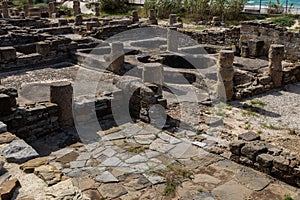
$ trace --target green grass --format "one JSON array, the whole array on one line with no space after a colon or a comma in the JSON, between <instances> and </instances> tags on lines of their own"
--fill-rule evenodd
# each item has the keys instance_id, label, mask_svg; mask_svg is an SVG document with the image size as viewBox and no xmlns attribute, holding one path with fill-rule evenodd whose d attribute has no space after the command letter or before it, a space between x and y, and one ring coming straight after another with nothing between
<instances>
[{"instance_id":1,"label":"green grass","mask_svg":"<svg viewBox=\"0 0 300 200\"><path fill-rule=\"evenodd\" d=\"M250 103L252 106L258 105L262 107L266 106L267 104L263 101L255 99L256 100L251 100Z\"/></svg>"},{"instance_id":2,"label":"green grass","mask_svg":"<svg viewBox=\"0 0 300 200\"><path fill-rule=\"evenodd\" d=\"M166 182L165 184L166 186L163 191L163 195L165 196L169 196L174 195L178 186L182 184L181 183L187 179L189 179L191 180L193 175L191 171L191 170L185 168L185 167L178 163L175 163L171 165L168 165L166 170L160 170L152 172L155 173L165 178Z\"/></svg>"},{"instance_id":3,"label":"green grass","mask_svg":"<svg viewBox=\"0 0 300 200\"><path fill-rule=\"evenodd\" d=\"M261 127L262 126L265 128L273 130L281 130L283 129L274 125L265 123L261 123Z\"/></svg>"},{"instance_id":4,"label":"green grass","mask_svg":"<svg viewBox=\"0 0 300 200\"><path fill-rule=\"evenodd\" d=\"M202 188L198 188L197 192L198 191L200 193L204 192L203 191L203 189Z\"/></svg>"},{"instance_id":5,"label":"green grass","mask_svg":"<svg viewBox=\"0 0 300 200\"><path fill-rule=\"evenodd\" d=\"M293 200L293 198L288 194L286 194L284 198L284 200Z\"/></svg>"}]
</instances>

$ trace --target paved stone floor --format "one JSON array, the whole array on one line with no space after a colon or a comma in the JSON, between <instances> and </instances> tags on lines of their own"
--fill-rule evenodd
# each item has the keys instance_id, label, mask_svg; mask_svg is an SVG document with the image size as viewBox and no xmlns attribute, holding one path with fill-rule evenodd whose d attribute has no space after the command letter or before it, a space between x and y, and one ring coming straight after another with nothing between
<instances>
[{"instance_id":1,"label":"paved stone floor","mask_svg":"<svg viewBox=\"0 0 300 200\"><path fill-rule=\"evenodd\" d=\"M58 150L43 158L36 159L27 164L27 168L35 168L35 173L24 173L17 164L6 163L5 167L11 175L19 179L21 186L17 199L66 199L70 197L74 199L187 199L211 200L216 199L222 200L267 199L282 200L287 193L295 199L300 199L300 190L246 167L237 164L221 156L209 153L199 147L199 143L191 143L189 139L197 134L186 130L176 137L169 133L155 128L150 125L142 123L132 124L128 123L116 128L98 132L103 141L86 144L77 143ZM48 138L35 142L45 144L36 150L40 152L58 144L65 136L61 134L52 139Z\"/></svg>"}]
</instances>

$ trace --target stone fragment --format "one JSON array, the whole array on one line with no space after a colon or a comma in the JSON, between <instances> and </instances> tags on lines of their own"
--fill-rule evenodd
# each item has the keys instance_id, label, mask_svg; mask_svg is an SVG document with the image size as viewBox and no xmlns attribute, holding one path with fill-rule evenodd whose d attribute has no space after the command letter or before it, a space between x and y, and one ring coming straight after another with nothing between
<instances>
[{"instance_id":1,"label":"stone fragment","mask_svg":"<svg viewBox=\"0 0 300 200\"><path fill-rule=\"evenodd\" d=\"M245 142L240 140L235 140L237 141L233 141L229 144L230 150L233 154L238 155L238 156L241 155L241 150L242 148L245 144Z\"/></svg>"},{"instance_id":2,"label":"stone fragment","mask_svg":"<svg viewBox=\"0 0 300 200\"><path fill-rule=\"evenodd\" d=\"M107 184L102 184L98 189L100 193L104 198L111 199L115 199L119 197L128 193L128 192L124 187L119 184L113 183L109 183Z\"/></svg>"},{"instance_id":3,"label":"stone fragment","mask_svg":"<svg viewBox=\"0 0 300 200\"><path fill-rule=\"evenodd\" d=\"M218 184L222 181L220 180L219 179L209 175L205 174L196 174L193 179L193 182L197 184L200 183L205 183L217 185Z\"/></svg>"},{"instance_id":4,"label":"stone fragment","mask_svg":"<svg viewBox=\"0 0 300 200\"><path fill-rule=\"evenodd\" d=\"M286 159L281 156L275 156L273 162L273 166L279 170L284 171L288 171L289 169L289 160Z\"/></svg>"},{"instance_id":5,"label":"stone fragment","mask_svg":"<svg viewBox=\"0 0 300 200\"><path fill-rule=\"evenodd\" d=\"M132 157L126 160L125 159L125 163L131 164L136 163L142 163L147 161L148 159L145 157L140 155L136 155Z\"/></svg>"},{"instance_id":6,"label":"stone fragment","mask_svg":"<svg viewBox=\"0 0 300 200\"><path fill-rule=\"evenodd\" d=\"M42 166L35 168L34 173L36 175L40 178L45 181L48 186L54 185L55 184L61 181L62 175L61 171L59 170L55 167L51 165L42 165Z\"/></svg>"},{"instance_id":7,"label":"stone fragment","mask_svg":"<svg viewBox=\"0 0 300 200\"><path fill-rule=\"evenodd\" d=\"M261 154L257 156L256 161L263 167L272 167L273 162L273 158L274 159L272 155L266 154Z\"/></svg>"},{"instance_id":8,"label":"stone fragment","mask_svg":"<svg viewBox=\"0 0 300 200\"><path fill-rule=\"evenodd\" d=\"M254 132L253 131L249 131L244 133L243 133L238 136L238 139L248 141L260 140L260 136Z\"/></svg>"},{"instance_id":9,"label":"stone fragment","mask_svg":"<svg viewBox=\"0 0 300 200\"><path fill-rule=\"evenodd\" d=\"M135 141L139 144L146 145L150 145L156 138L156 136L152 134L148 134L150 135L138 135L134 136Z\"/></svg>"},{"instance_id":10,"label":"stone fragment","mask_svg":"<svg viewBox=\"0 0 300 200\"><path fill-rule=\"evenodd\" d=\"M21 186L19 181L15 178L10 180L9 180L5 182L0 185L0 199L3 200L9 200L13 199L14 193L17 188Z\"/></svg>"},{"instance_id":11,"label":"stone fragment","mask_svg":"<svg viewBox=\"0 0 300 200\"><path fill-rule=\"evenodd\" d=\"M244 185L251 190L260 191L267 187L271 182L271 180L265 176L254 171L254 170L247 168L242 168L234 177L234 179L238 182Z\"/></svg>"},{"instance_id":12,"label":"stone fragment","mask_svg":"<svg viewBox=\"0 0 300 200\"><path fill-rule=\"evenodd\" d=\"M3 133L7 131L7 125L0 121L0 133Z\"/></svg>"},{"instance_id":13,"label":"stone fragment","mask_svg":"<svg viewBox=\"0 0 300 200\"><path fill-rule=\"evenodd\" d=\"M150 184L154 184L152 185L164 183L166 182L166 179L164 177L156 175L148 174L142 174L152 183Z\"/></svg>"},{"instance_id":14,"label":"stone fragment","mask_svg":"<svg viewBox=\"0 0 300 200\"><path fill-rule=\"evenodd\" d=\"M173 144L177 144L183 141L181 141L181 140L174 137L164 132L161 133L160 134L159 132L158 137L165 141L170 142L168 143L175 145Z\"/></svg>"},{"instance_id":15,"label":"stone fragment","mask_svg":"<svg viewBox=\"0 0 300 200\"><path fill-rule=\"evenodd\" d=\"M97 189L98 185L99 184L96 184L95 180L88 176L83 177L73 178L72 177L72 182L74 186L78 188L82 191Z\"/></svg>"},{"instance_id":16,"label":"stone fragment","mask_svg":"<svg viewBox=\"0 0 300 200\"><path fill-rule=\"evenodd\" d=\"M22 163L39 156L39 154L29 145L23 140L13 140L8 146L4 147L2 151L2 155L5 157L8 162Z\"/></svg>"},{"instance_id":17,"label":"stone fragment","mask_svg":"<svg viewBox=\"0 0 300 200\"><path fill-rule=\"evenodd\" d=\"M0 136L0 144L4 144L12 142L14 140L18 139L18 137L13 134L9 132L3 132L5 133L1 133Z\"/></svg>"},{"instance_id":18,"label":"stone fragment","mask_svg":"<svg viewBox=\"0 0 300 200\"><path fill-rule=\"evenodd\" d=\"M268 150L266 146L263 142L259 142L253 141L254 142L247 143L241 150L241 154L245 156L251 160L256 160L256 156L259 154L264 153L266 153Z\"/></svg>"},{"instance_id":19,"label":"stone fragment","mask_svg":"<svg viewBox=\"0 0 300 200\"><path fill-rule=\"evenodd\" d=\"M46 193L47 199L51 199L64 200L68 199L77 200L83 199L83 195L81 191L76 187L74 187L71 179L67 179L69 180L62 181L46 189Z\"/></svg>"},{"instance_id":20,"label":"stone fragment","mask_svg":"<svg viewBox=\"0 0 300 200\"><path fill-rule=\"evenodd\" d=\"M26 173L33 173L35 168L42 166L40 165L45 165L48 161L48 159L44 157L40 157L42 158L36 158L29 161L28 161L20 166L20 169L24 171Z\"/></svg>"},{"instance_id":21,"label":"stone fragment","mask_svg":"<svg viewBox=\"0 0 300 200\"><path fill-rule=\"evenodd\" d=\"M121 160L119 158L113 157L111 158L109 158L105 160L105 161L101 163L101 166L108 167L115 167L121 164Z\"/></svg>"},{"instance_id":22,"label":"stone fragment","mask_svg":"<svg viewBox=\"0 0 300 200\"><path fill-rule=\"evenodd\" d=\"M110 183L119 182L119 180L113 176L110 172L106 171L101 174L97 176L96 176L95 180L99 182L106 183Z\"/></svg>"},{"instance_id":23,"label":"stone fragment","mask_svg":"<svg viewBox=\"0 0 300 200\"><path fill-rule=\"evenodd\" d=\"M230 181L212 190L212 194L218 199L227 200L237 200L246 199L252 192L251 190L240 184L234 181Z\"/></svg>"}]
</instances>

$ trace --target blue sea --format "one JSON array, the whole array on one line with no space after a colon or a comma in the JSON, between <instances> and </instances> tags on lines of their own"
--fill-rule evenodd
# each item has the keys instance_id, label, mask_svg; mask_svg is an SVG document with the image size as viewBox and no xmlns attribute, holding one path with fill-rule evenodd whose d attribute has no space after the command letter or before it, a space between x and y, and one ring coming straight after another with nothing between
<instances>
[{"instance_id":1,"label":"blue sea","mask_svg":"<svg viewBox=\"0 0 300 200\"><path fill-rule=\"evenodd\" d=\"M286 1L288 1L288 4L290 7L291 3L293 3L295 8L298 7L296 8L300 8L300 0L282 0L280 1L283 6L287 5L286 4ZM254 4L259 5L260 1L261 0L250 0L246 3L249 4ZM267 5L270 1L270 0L266 0L262 0L262 5ZM277 3L277 0L271 0L272 1L272 2Z\"/></svg>"}]
</instances>

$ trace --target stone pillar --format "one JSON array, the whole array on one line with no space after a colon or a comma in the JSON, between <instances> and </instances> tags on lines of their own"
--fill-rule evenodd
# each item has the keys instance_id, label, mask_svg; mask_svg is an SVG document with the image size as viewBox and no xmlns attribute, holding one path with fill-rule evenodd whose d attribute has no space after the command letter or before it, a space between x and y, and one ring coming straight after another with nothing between
<instances>
[{"instance_id":1,"label":"stone pillar","mask_svg":"<svg viewBox=\"0 0 300 200\"><path fill-rule=\"evenodd\" d=\"M80 14L81 14L80 3L78 0L74 0L73 3L73 8L75 17L76 16Z\"/></svg>"},{"instance_id":2,"label":"stone pillar","mask_svg":"<svg viewBox=\"0 0 300 200\"><path fill-rule=\"evenodd\" d=\"M2 12L3 18L9 18L9 16L8 5L6 1L3 1L2 4Z\"/></svg>"},{"instance_id":3,"label":"stone pillar","mask_svg":"<svg viewBox=\"0 0 300 200\"><path fill-rule=\"evenodd\" d=\"M282 65L282 61L284 58L284 45L280 45L274 44L270 46L269 53L269 73L271 77L274 87L279 87L282 85L283 73Z\"/></svg>"},{"instance_id":4,"label":"stone pillar","mask_svg":"<svg viewBox=\"0 0 300 200\"><path fill-rule=\"evenodd\" d=\"M215 26L221 26L221 22L219 18L220 17L214 16L212 20L212 25Z\"/></svg>"},{"instance_id":5,"label":"stone pillar","mask_svg":"<svg viewBox=\"0 0 300 200\"><path fill-rule=\"evenodd\" d=\"M78 26L78 25L82 25L83 20L82 15L76 15L75 21L75 25Z\"/></svg>"},{"instance_id":6,"label":"stone pillar","mask_svg":"<svg viewBox=\"0 0 300 200\"><path fill-rule=\"evenodd\" d=\"M24 5L24 7L23 8L25 17L28 17L29 10L29 6L28 5Z\"/></svg>"},{"instance_id":7,"label":"stone pillar","mask_svg":"<svg viewBox=\"0 0 300 200\"><path fill-rule=\"evenodd\" d=\"M71 83L67 82L59 82L51 84L50 89L50 98L51 102L57 104L59 108L59 122L61 127L64 128L69 128L73 126L73 120L72 105L73 89Z\"/></svg>"},{"instance_id":8,"label":"stone pillar","mask_svg":"<svg viewBox=\"0 0 300 200\"><path fill-rule=\"evenodd\" d=\"M169 25L172 26L176 23L177 23L177 15L175 14L170 14L169 17Z\"/></svg>"},{"instance_id":9,"label":"stone pillar","mask_svg":"<svg viewBox=\"0 0 300 200\"><path fill-rule=\"evenodd\" d=\"M163 65L160 63L147 63L143 65L142 79L144 83L148 83L155 84L158 88L158 89L157 93L161 95L162 95L162 89L164 77L163 76Z\"/></svg>"},{"instance_id":10,"label":"stone pillar","mask_svg":"<svg viewBox=\"0 0 300 200\"><path fill-rule=\"evenodd\" d=\"M224 100L230 101L233 97L234 91L233 92L234 86L233 80L234 74L233 64L234 58L234 52L230 50L221 50L219 54L218 63L218 69L217 94L218 97Z\"/></svg>"},{"instance_id":11,"label":"stone pillar","mask_svg":"<svg viewBox=\"0 0 300 200\"><path fill-rule=\"evenodd\" d=\"M125 56L124 55L124 47L123 43L117 42L115 42L111 44L110 61L111 61L110 68L113 72L117 73L121 70L122 66L124 63Z\"/></svg>"},{"instance_id":12,"label":"stone pillar","mask_svg":"<svg viewBox=\"0 0 300 200\"><path fill-rule=\"evenodd\" d=\"M139 22L139 18L138 13L135 9L133 12L132 10L132 23L138 23Z\"/></svg>"},{"instance_id":13,"label":"stone pillar","mask_svg":"<svg viewBox=\"0 0 300 200\"><path fill-rule=\"evenodd\" d=\"M49 11L49 17L51 18L53 15L54 14L56 13L56 7L55 2L50 2L48 3L49 9L48 7Z\"/></svg>"},{"instance_id":14,"label":"stone pillar","mask_svg":"<svg viewBox=\"0 0 300 200\"><path fill-rule=\"evenodd\" d=\"M249 47L247 46L242 46L241 49L241 57L248 58L249 56Z\"/></svg>"},{"instance_id":15,"label":"stone pillar","mask_svg":"<svg viewBox=\"0 0 300 200\"><path fill-rule=\"evenodd\" d=\"M152 25L157 25L158 23L156 18L156 14L154 9L150 9L149 23Z\"/></svg>"},{"instance_id":16,"label":"stone pillar","mask_svg":"<svg viewBox=\"0 0 300 200\"><path fill-rule=\"evenodd\" d=\"M97 1L95 4L95 16L99 17L100 15L100 5Z\"/></svg>"},{"instance_id":17,"label":"stone pillar","mask_svg":"<svg viewBox=\"0 0 300 200\"><path fill-rule=\"evenodd\" d=\"M34 1L32 0L28 0L28 5L29 7L33 7L34 5Z\"/></svg>"},{"instance_id":18,"label":"stone pillar","mask_svg":"<svg viewBox=\"0 0 300 200\"><path fill-rule=\"evenodd\" d=\"M173 52L177 52L178 50L178 35L177 28L169 28L167 32L167 51Z\"/></svg>"}]
</instances>

